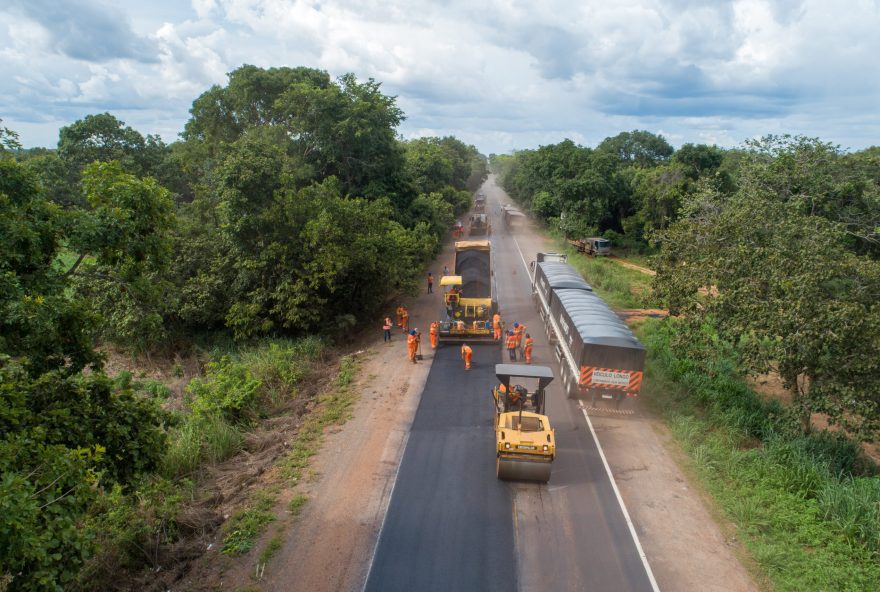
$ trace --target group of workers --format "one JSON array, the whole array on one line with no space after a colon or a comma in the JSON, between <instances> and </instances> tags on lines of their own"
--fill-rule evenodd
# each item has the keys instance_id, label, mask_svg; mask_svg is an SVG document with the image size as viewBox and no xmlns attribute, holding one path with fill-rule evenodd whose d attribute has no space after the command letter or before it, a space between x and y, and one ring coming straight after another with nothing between
<instances>
[{"instance_id":1,"label":"group of workers","mask_svg":"<svg viewBox=\"0 0 880 592\"><path fill-rule=\"evenodd\" d=\"M519 351L519 359L524 360L527 364L531 364L534 341L526 330L525 325L515 322L512 330L506 331L505 345L511 361L517 361ZM401 305L397 308L397 324L407 336L407 344L408 358L413 364L417 362L421 336L417 329L409 329L409 314L405 306ZM496 312L493 316L491 323L493 331L493 336L496 341L501 341L503 326L500 314ZM440 323L435 321L430 324L429 336L432 349L436 349L438 344ZM465 343L461 348L461 357L465 363L465 369L470 370L472 363L473 349ZM386 316L383 327L385 341L391 341L391 319Z\"/></svg>"},{"instance_id":2,"label":"group of workers","mask_svg":"<svg viewBox=\"0 0 880 592\"><path fill-rule=\"evenodd\" d=\"M517 361L517 350L520 354L520 358L525 360L527 364L531 364L533 346L534 340L526 331L525 325L516 322L513 329L507 331L505 343L511 361Z\"/></svg>"}]
</instances>

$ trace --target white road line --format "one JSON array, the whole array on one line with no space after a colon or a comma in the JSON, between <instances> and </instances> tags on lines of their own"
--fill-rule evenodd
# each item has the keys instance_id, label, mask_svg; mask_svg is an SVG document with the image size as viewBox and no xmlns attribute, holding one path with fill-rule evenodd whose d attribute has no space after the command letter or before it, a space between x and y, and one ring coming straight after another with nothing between
<instances>
[{"instance_id":1,"label":"white road line","mask_svg":"<svg viewBox=\"0 0 880 592\"><path fill-rule=\"evenodd\" d=\"M586 409L580 407L598 450L601 459L624 517L626 523L644 567L648 578L654 592L660 592L660 590L641 544L630 516L627 510L617 485L610 467ZM518 242L515 237L511 235L524 266L527 274L531 279L531 272Z\"/></svg>"}]
</instances>

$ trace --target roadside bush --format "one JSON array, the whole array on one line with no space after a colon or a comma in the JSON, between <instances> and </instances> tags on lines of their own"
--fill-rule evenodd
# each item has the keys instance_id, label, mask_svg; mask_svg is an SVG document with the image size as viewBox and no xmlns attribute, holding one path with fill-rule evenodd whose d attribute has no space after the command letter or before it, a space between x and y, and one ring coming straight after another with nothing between
<instances>
[{"instance_id":1,"label":"roadside bush","mask_svg":"<svg viewBox=\"0 0 880 592\"><path fill-rule=\"evenodd\" d=\"M649 350L649 397L657 397L656 403L669 418L673 434L689 454L705 483L729 518L742 530L744 542L777 590L824 589L865 590L880 586L880 535L880 483L876 469L855 444L839 434L825 432L801 434L789 410L775 400L765 401L738 376L735 350L719 339L710 325L688 333L685 323L670 318L662 322L648 320L640 333Z\"/></svg>"},{"instance_id":2,"label":"roadside bush","mask_svg":"<svg viewBox=\"0 0 880 592\"><path fill-rule=\"evenodd\" d=\"M191 406L193 414L197 417L208 417L217 414L231 423L246 424L254 420L258 415L256 406L262 381L254 377L248 366L224 355L206 365L206 374L204 379L194 378L185 389L191 396Z\"/></svg>"},{"instance_id":3,"label":"roadside bush","mask_svg":"<svg viewBox=\"0 0 880 592\"><path fill-rule=\"evenodd\" d=\"M220 415L214 415L190 416L178 427L171 431L168 448L161 466L161 474L170 480L194 475L202 465L218 463L230 458L242 450L244 438L240 429L229 423Z\"/></svg>"}]
</instances>

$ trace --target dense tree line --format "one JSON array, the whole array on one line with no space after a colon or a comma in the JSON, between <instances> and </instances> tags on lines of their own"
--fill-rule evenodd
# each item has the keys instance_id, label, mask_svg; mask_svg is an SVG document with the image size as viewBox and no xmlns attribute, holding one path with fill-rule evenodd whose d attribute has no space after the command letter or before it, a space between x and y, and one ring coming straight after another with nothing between
<instances>
[{"instance_id":1,"label":"dense tree line","mask_svg":"<svg viewBox=\"0 0 880 592\"><path fill-rule=\"evenodd\" d=\"M369 319L395 294L416 289L422 267L439 249L441 235L470 203L470 194L486 176L486 159L473 147L451 137L401 141L396 130L404 115L376 81L359 82L352 74L333 79L325 72L307 68L258 68L245 65L229 75L228 85L212 87L195 100L180 141L167 145L156 136L144 136L109 113L91 115L62 129L56 149L21 150L15 131L0 127L0 365L0 577L10 590L60 590L70 586L94 546L94 534L83 524L92 509L106 506L106 492L125 493L156 469L165 451L167 416L153 399L137 395L128 380L107 378L97 344L106 339L126 347L150 349L197 332L228 331L238 338L317 333L335 336Z\"/></svg>"},{"instance_id":2,"label":"dense tree line","mask_svg":"<svg viewBox=\"0 0 880 592\"><path fill-rule=\"evenodd\" d=\"M858 437L875 438L880 431L880 244L880 160L877 147L850 154L815 138L769 136L727 151L714 146L686 144L675 151L662 137L638 130L606 139L593 149L566 142L489 159L506 189L535 214L570 237L603 233L618 242L657 253L655 291L676 314L683 314L687 330L681 340L698 339L701 324L710 323L737 350L743 370L752 374L777 370L789 390L803 429L810 429L810 414L820 411Z\"/></svg>"}]
</instances>

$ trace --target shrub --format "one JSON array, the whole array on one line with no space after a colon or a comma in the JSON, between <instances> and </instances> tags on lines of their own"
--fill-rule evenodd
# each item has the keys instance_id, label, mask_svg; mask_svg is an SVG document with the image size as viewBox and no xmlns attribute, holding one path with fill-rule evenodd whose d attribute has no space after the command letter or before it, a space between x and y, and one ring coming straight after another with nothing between
<instances>
[{"instance_id":1,"label":"shrub","mask_svg":"<svg viewBox=\"0 0 880 592\"><path fill-rule=\"evenodd\" d=\"M222 356L215 361L208 363L206 367L206 375L204 379L194 378L187 387L187 391L192 397L191 404L193 414L198 417L205 417L217 414L232 423L248 423L257 417L256 405L262 381L254 377L247 365L234 361L228 356Z\"/></svg>"}]
</instances>

